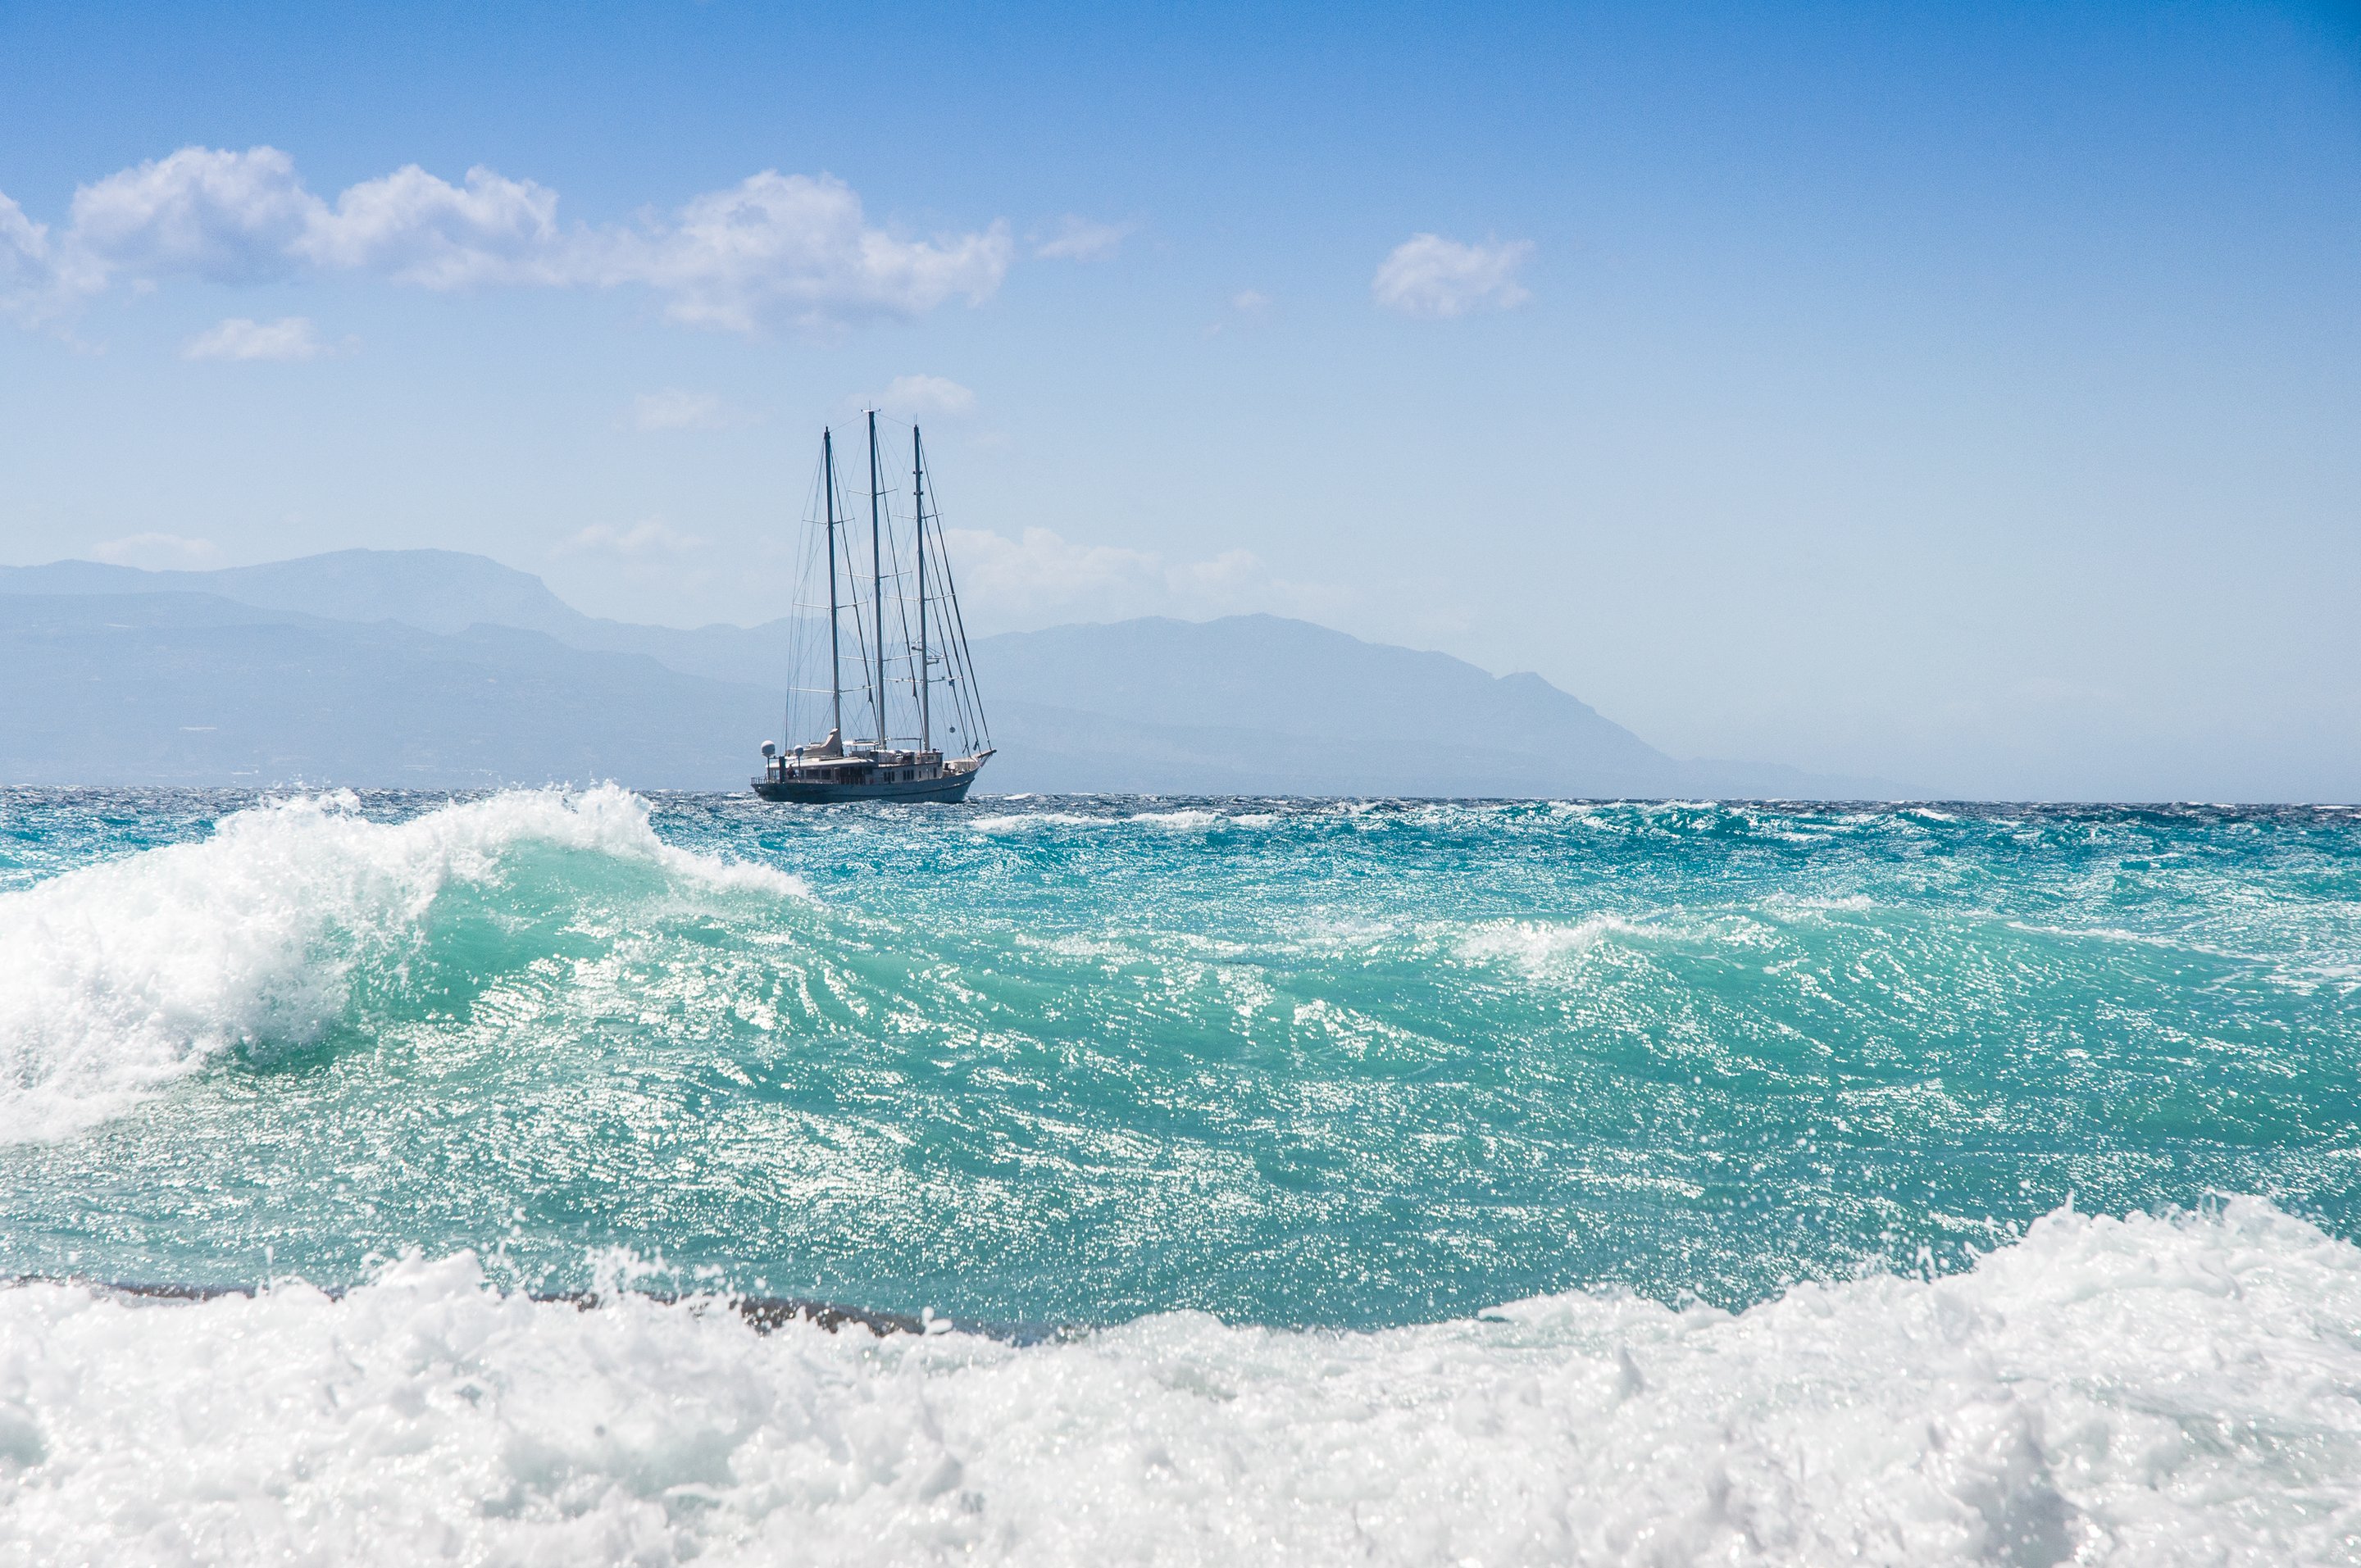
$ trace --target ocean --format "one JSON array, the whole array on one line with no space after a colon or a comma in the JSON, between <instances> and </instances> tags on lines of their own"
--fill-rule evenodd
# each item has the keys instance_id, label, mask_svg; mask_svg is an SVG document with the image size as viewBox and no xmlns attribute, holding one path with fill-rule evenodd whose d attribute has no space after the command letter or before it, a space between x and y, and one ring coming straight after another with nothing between
<instances>
[{"instance_id":1,"label":"ocean","mask_svg":"<svg viewBox=\"0 0 2361 1568\"><path fill-rule=\"evenodd\" d=\"M2361 817L2334 808L1905 806L1010 797L949 806L802 808L606 788L478 795L0 790L0 1562L588 1563L2361 1563ZM747 1321L739 1298L788 1298L917 1320L909 1332ZM228 1288L170 1300L123 1287Z\"/></svg>"}]
</instances>

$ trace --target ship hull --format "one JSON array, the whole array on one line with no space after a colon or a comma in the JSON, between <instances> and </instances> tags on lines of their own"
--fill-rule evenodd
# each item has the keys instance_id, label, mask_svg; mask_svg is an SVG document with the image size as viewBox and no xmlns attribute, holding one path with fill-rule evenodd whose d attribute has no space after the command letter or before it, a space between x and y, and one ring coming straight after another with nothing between
<instances>
[{"instance_id":1,"label":"ship hull","mask_svg":"<svg viewBox=\"0 0 2361 1568\"><path fill-rule=\"evenodd\" d=\"M926 779L872 783L840 783L803 779L756 778L751 781L754 794L766 801L805 804L873 802L932 802L955 803L964 799L980 769Z\"/></svg>"}]
</instances>

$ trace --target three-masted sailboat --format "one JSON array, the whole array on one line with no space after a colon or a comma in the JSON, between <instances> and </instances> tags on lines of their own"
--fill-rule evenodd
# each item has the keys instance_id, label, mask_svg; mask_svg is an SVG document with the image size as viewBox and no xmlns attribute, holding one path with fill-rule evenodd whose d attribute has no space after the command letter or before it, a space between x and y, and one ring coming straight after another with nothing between
<instances>
[{"instance_id":1,"label":"three-masted sailboat","mask_svg":"<svg viewBox=\"0 0 2361 1568\"><path fill-rule=\"evenodd\" d=\"M911 490L906 527L895 515L873 412L868 414L869 513L865 553L840 487L831 432L824 430L816 504L798 596L795 663L785 717L787 744L763 743L763 772L751 781L756 794L768 801L961 801L994 751L983 713L918 429L911 427ZM847 739L847 717L862 728L864 739ZM825 738L796 743L794 737L817 733L825 721Z\"/></svg>"}]
</instances>

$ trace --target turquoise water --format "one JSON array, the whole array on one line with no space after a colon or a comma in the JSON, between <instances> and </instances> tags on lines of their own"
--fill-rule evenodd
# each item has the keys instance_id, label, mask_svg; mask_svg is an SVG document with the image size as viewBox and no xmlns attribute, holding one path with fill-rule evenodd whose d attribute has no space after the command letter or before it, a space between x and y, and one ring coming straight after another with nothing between
<instances>
[{"instance_id":1,"label":"turquoise water","mask_svg":"<svg viewBox=\"0 0 2361 1568\"><path fill-rule=\"evenodd\" d=\"M623 1251L661 1282L805 1296L981 1321L1110 1324L1182 1309L1240 1323L1365 1328L1455 1319L1532 1297L1606 1289L1742 1309L1805 1281L1962 1271L2049 1212L2154 1213L2252 1193L2347 1242L2361 1234L2361 819L2351 810L1014 799L949 807L780 808L734 797L371 795L271 801L227 793L0 793L0 1272L138 1280L357 1283L403 1254L477 1253L494 1281L574 1287Z\"/></svg>"}]
</instances>

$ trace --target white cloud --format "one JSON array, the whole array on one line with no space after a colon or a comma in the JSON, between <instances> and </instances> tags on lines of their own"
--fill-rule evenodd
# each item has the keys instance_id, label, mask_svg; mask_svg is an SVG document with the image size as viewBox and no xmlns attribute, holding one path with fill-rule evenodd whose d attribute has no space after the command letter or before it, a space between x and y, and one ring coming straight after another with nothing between
<instances>
[{"instance_id":1,"label":"white cloud","mask_svg":"<svg viewBox=\"0 0 2361 1568\"><path fill-rule=\"evenodd\" d=\"M314 358L324 351L308 317L291 316L263 324L248 318L230 317L185 343L181 355L186 359L264 360L293 361Z\"/></svg>"},{"instance_id":2,"label":"white cloud","mask_svg":"<svg viewBox=\"0 0 2361 1568\"><path fill-rule=\"evenodd\" d=\"M630 558L687 554L704 546L705 539L675 529L660 517L650 517L622 530L609 524L595 524L582 530L561 545L561 554L588 553L611 554Z\"/></svg>"},{"instance_id":3,"label":"white cloud","mask_svg":"<svg viewBox=\"0 0 2361 1568\"><path fill-rule=\"evenodd\" d=\"M211 541L150 532L105 542L93 547L93 555L102 562L139 566L149 569L198 568L211 565L219 554L216 545Z\"/></svg>"},{"instance_id":4,"label":"white cloud","mask_svg":"<svg viewBox=\"0 0 2361 1568\"><path fill-rule=\"evenodd\" d=\"M641 395L634 399L632 420L634 428L643 433L680 430L737 428L749 421L729 410L718 395L676 389L667 389Z\"/></svg>"},{"instance_id":5,"label":"white cloud","mask_svg":"<svg viewBox=\"0 0 2361 1568\"><path fill-rule=\"evenodd\" d=\"M1453 318L1478 309L1509 309L1523 302L1531 294L1517 280L1517 275L1534 251L1531 242L1521 241L1479 245L1462 244L1422 232L1395 248L1378 269L1370 287L1378 304L1413 315Z\"/></svg>"},{"instance_id":6,"label":"white cloud","mask_svg":"<svg viewBox=\"0 0 2361 1568\"><path fill-rule=\"evenodd\" d=\"M55 280L51 266L47 227L28 220L16 202L0 192L0 312L27 322L44 313L45 296L52 291Z\"/></svg>"},{"instance_id":7,"label":"white cloud","mask_svg":"<svg viewBox=\"0 0 2361 1568\"><path fill-rule=\"evenodd\" d=\"M556 193L532 181L511 180L479 166L467 171L464 187L451 185L414 164L348 188L338 196L334 211L316 200L294 251L324 269L366 270L432 289L446 290L481 283L555 284L570 280L566 246L555 222Z\"/></svg>"},{"instance_id":8,"label":"white cloud","mask_svg":"<svg viewBox=\"0 0 2361 1568\"><path fill-rule=\"evenodd\" d=\"M1274 302L1271 297L1257 290L1248 289L1235 293L1228 301L1228 313L1204 325L1201 334L1210 339L1223 335L1234 325L1254 326L1268 321Z\"/></svg>"},{"instance_id":9,"label":"white cloud","mask_svg":"<svg viewBox=\"0 0 2361 1568\"><path fill-rule=\"evenodd\" d=\"M260 146L242 152L192 147L104 178L76 192L69 228L56 239L0 196L0 302L27 315L26 299L45 289L57 297L97 292L117 279L141 284L180 274L239 285L307 273L357 273L439 291L490 284L555 287L648 287L665 298L665 315L679 323L746 331L777 320L809 327L880 315L916 316L958 296L980 302L997 290L1014 254L1005 224L927 240L902 237L869 224L858 194L838 179L763 171L727 190L694 196L671 216L628 226L561 225L554 190L474 167L456 186L413 165L346 189L332 204L305 189L288 154Z\"/></svg>"},{"instance_id":10,"label":"white cloud","mask_svg":"<svg viewBox=\"0 0 2361 1568\"><path fill-rule=\"evenodd\" d=\"M1124 241L1137 229L1137 224L1106 224L1070 214L1062 220L1056 235L1036 245L1034 253L1038 258L1091 261L1109 258L1118 253Z\"/></svg>"},{"instance_id":11,"label":"white cloud","mask_svg":"<svg viewBox=\"0 0 2361 1568\"><path fill-rule=\"evenodd\" d=\"M586 236L580 242L585 280L606 284L644 283L671 296L665 314L683 323L745 330L777 315L806 327L871 315L917 315L961 294L976 303L996 291L1010 261L1011 245L1005 225L930 243L898 239L867 225L859 196L839 180L764 171L727 191L700 195L684 206L672 225Z\"/></svg>"},{"instance_id":12,"label":"white cloud","mask_svg":"<svg viewBox=\"0 0 2361 1568\"><path fill-rule=\"evenodd\" d=\"M122 273L147 279L183 273L225 283L248 283L286 276L301 264L294 249L321 203L302 186L289 155L267 146L236 152L192 147L106 177L75 192L64 248L86 287L100 287L108 274Z\"/></svg>"},{"instance_id":13,"label":"white cloud","mask_svg":"<svg viewBox=\"0 0 2361 1568\"><path fill-rule=\"evenodd\" d=\"M370 271L401 281L445 289L482 281L564 281L561 237L555 222L555 192L479 168L469 170L464 187L454 186L412 165L346 189L333 207L303 186L288 154L262 146L243 152L190 148L86 185L74 195L69 247L98 279L115 272L146 280L182 272L233 284L284 277L303 269Z\"/></svg>"},{"instance_id":14,"label":"white cloud","mask_svg":"<svg viewBox=\"0 0 2361 1568\"><path fill-rule=\"evenodd\" d=\"M27 218L17 203L0 192L0 280L33 276L47 264L46 225L38 225Z\"/></svg>"},{"instance_id":15,"label":"white cloud","mask_svg":"<svg viewBox=\"0 0 2361 1568\"><path fill-rule=\"evenodd\" d=\"M1017 540L992 532L955 529L946 531L961 593L981 622L1000 626L1045 623L1060 620L1106 620L1149 614L1203 617L1263 610L1319 616L1334 612L1342 597L1327 588L1282 581L1253 553L1236 548L1197 561L1171 561L1157 552L1072 543L1048 528L1030 527Z\"/></svg>"},{"instance_id":16,"label":"white cloud","mask_svg":"<svg viewBox=\"0 0 2361 1568\"><path fill-rule=\"evenodd\" d=\"M895 378L878 400L878 407L905 418L928 412L957 417L972 411L975 400L972 390L946 378L915 373Z\"/></svg>"}]
</instances>

